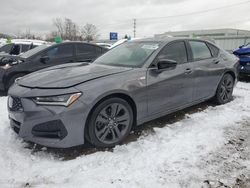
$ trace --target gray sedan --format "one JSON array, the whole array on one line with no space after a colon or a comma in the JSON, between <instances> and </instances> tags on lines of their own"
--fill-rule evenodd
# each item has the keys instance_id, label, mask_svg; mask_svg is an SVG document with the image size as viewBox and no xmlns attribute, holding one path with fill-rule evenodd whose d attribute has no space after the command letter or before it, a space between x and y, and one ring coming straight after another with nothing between
<instances>
[{"instance_id":1,"label":"gray sedan","mask_svg":"<svg viewBox=\"0 0 250 188\"><path fill-rule=\"evenodd\" d=\"M87 140L97 147L112 147L122 142L130 132L133 127L143 123L212 98L219 104L228 103L232 98L232 92L237 79L237 73L238 59L208 41L188 39L180 39L170 38L163 41L154 39L138 40L125 43L104 54L91 64L85 63L79 63L57 66L41 70L16 80L15 84L9 89L8 107L11 126L17 134L25 140L49 147L65 148L83 144Z\"/></svg>"}]
</instances>

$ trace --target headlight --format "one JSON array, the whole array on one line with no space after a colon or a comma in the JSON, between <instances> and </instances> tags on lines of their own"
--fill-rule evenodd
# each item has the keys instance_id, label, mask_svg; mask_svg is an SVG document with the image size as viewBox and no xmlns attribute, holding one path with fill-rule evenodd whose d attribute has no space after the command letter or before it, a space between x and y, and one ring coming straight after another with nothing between
<instances>
[{"instance_id":1,"label":"headlight","mask_svg":"<svg viewBox=\"0 0 250 188\"><path fill-rule=\"evenodd\" d=\"M34 100L36 104L43 105L51 105L60 106L64 106L68 107L69 106L73 103L80 97L82 93L73 93L75 94L70 94L54 96L39 97L35 97Z\"/></svg>"},{"instance_id":2,"label":"headlight","mask_svg":"<svg viewBox=\"0 0 250 188\"><path fill-rule=\"evenodd\" d=\"M6 69L8 69L12 67L8 64L7 64L1 68Z\"/></svg>"}]
</instances>

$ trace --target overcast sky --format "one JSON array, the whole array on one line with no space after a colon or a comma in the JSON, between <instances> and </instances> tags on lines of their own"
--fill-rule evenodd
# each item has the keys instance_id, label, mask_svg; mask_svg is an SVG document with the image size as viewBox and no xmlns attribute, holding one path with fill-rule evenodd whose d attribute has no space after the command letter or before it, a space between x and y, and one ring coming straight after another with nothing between
<instances>
[{"instance_id":1,"label":"overcast sky","mask_svg":"<svg viewBox=\"0 0 250 188\"><path fill-rule=\"evenodd\" d=\"M52 23L53 19L59 17L66 17L71 19L79 25L83 25L87 23L95 24L98 28L101 35L100 38L108 38L110 31L118 32L122 37L126 34L133 35L133 18L137 18L137 37L151 36L168 31L188 30L199 29L232 28L245 29L250 30L250 17L249 13L250 7L250 1L244 0L155 0L0 0L0 33L9 33L14 34L20 31L24 31L27 29L34 33L43 34L55 29ZM190 13L204 11L209 10L198 14L188 14ZM175 18L170 16L180 15ZM228 8L219 8L226 6ZM217 9L212 12L211 9ZM179 16L184 14L186 16Z\"/></svg>"}]
</instances>

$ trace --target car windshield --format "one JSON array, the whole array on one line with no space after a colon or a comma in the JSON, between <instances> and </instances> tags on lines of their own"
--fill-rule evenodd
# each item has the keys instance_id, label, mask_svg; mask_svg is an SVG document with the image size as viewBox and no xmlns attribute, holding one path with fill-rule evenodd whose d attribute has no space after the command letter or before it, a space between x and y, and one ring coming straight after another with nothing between
<instances>
[{"instance_id":1,"label":"car windshield","mask_svg":"<svg viewBox=\"0 0 250 188\"><path fill-rule=\"evenodd\" d=\"M40 46L39 46L30 50L26 52L21 55L19 56L23 58L28 58L41 51L44 49L49 47L51 45L42 45Z\"/></svg>"},{"instance_id":2,"label":"car windshield","mask_svg":"<svg viewBox=\"0 0 250 188\"><path fill-rule=\"evenodd\" d=\"M135 67L141 67L149 56L157 49L159 48L159 44L155 42L141 42L135 41L133 42L127 42L123 44L118 46L115 48L107 52L103 55L94 61L94 63L99 64L114 66Z\"/></svg>"},{"instance_id":3,"label":"car windshield","mask_svg":"<svg viewBox=\"0 0 250 188\"><path fill-rule=\"evenodd\" d=\"M7 44L5 45L0 48L0 52L2 52L9 53L11 50L14 44Z\"/></svg>"},{"instance_id":4,"label":"car windshield","mask_svg":"<svg viewBox=\"0 0 250 188\"><path fill-rule=\"evenodd\" d=\"M250 48L250 41L249 43L244 46L244 47L249 48Z\"/></svg>"}]
</instances>

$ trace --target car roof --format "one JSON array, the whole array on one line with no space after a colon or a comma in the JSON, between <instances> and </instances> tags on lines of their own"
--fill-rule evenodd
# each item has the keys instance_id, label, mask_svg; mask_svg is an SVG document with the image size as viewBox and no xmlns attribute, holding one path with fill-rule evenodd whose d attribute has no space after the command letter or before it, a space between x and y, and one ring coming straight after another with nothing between
<instances>
[{"instance_id":1,"label":"car roof","mask_svg":"<svg viewBox=\"0 0 250 188\"><path fill-rule=\"evenodd\" d=\"M163 38L147 38L135 40L132 42L155 42L162 43L166 43L177 40L194 40L199 41L210 42L210 43L212 42L205 39L199 38L195 38L179 37L165 37Z\"/></svg>"},{"instance_id":2,"label":"car roof","mask_svg":"<svg viewBox=\"0 0 250 188\"><path fill-rule=\"evenodd\" d=\"M38 45L47 44L47 42L46 41L31 39L14 39L13 38L12 43L17 44L29 44Z\"/></svg>"},{"instance_id":3,"label":"car roof","mask_svg":"<svg viewBox=\"0 0 250 188\"><path fill-rule=\"evenodd\" d=\"M103 48L105 48L94 43L90 43L82 41L63 41L65 42L58 43L54 43L53 46L57 45L70 44L86 44L98 47Z\"/></svg>"}]
</instances>

